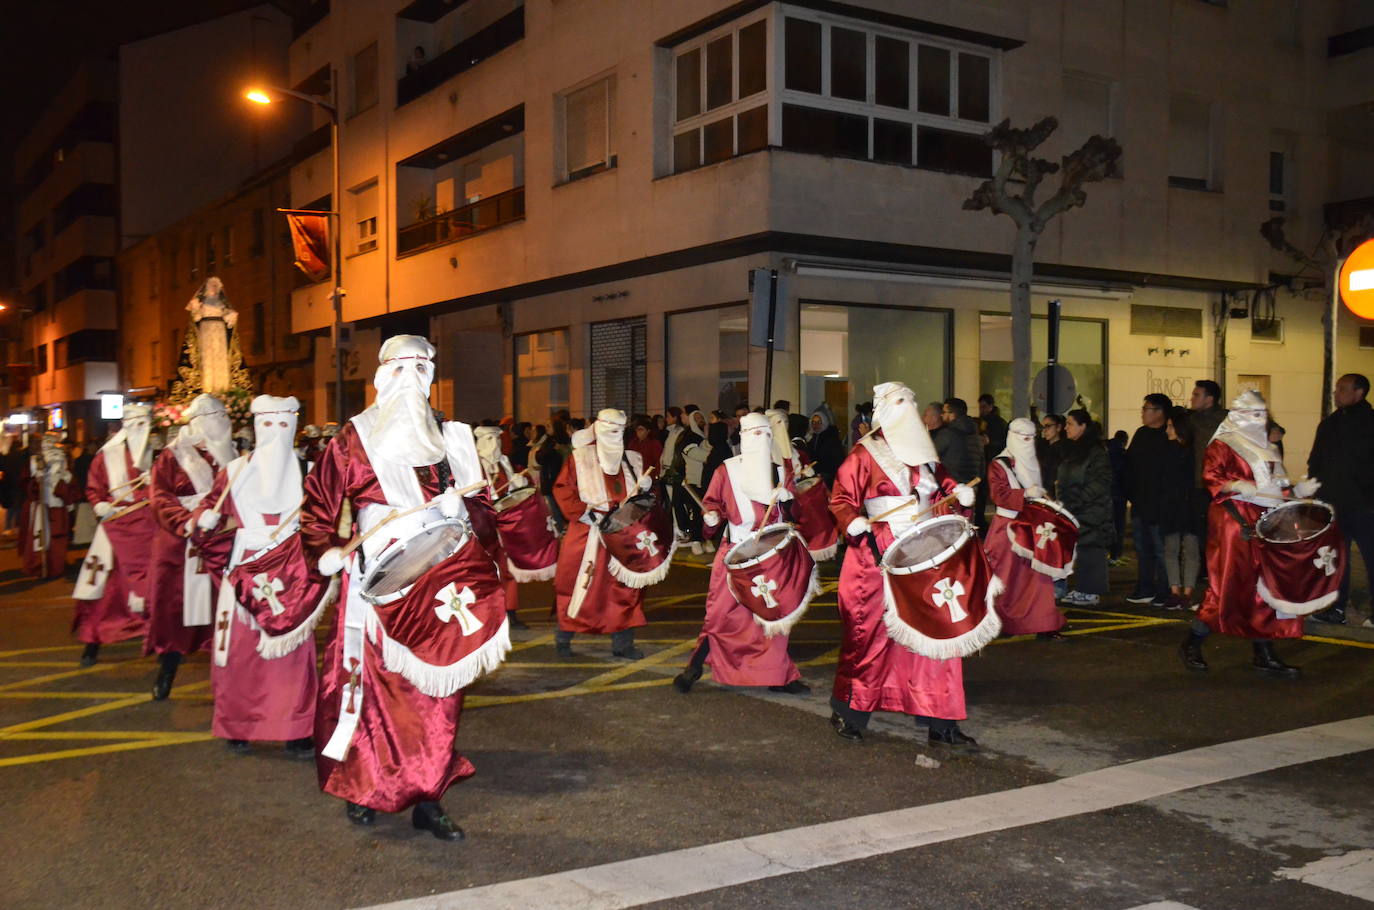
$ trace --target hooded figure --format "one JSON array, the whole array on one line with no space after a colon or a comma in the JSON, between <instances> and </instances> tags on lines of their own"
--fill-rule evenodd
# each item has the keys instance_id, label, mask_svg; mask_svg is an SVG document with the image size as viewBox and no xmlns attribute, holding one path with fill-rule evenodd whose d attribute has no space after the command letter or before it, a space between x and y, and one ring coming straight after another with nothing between
<instances>
[{"instance_id":1,"label":"hooded figure","mask_svg":"<svg viewBox=\"0 0 1374 910\"><path fill-rule=\"evenodd\" d=\"M1207 591L1180 653L1186 667L1202 672L1209 669L1202 652L1202 642L1212 631L1252 640L1254 670L1263 677L1299 679L1300 670L1283 662L1275 652L1272 639L1302 637L1303 617L1270 605L1261 594L1260 562L1263 543L1252 538L1251 528L1268 509L1283 502L1290 490L1300 498L1310 497L1320 485L1312 479L1291 486L1279 453L1267 439L1267 405L1259 392L1247 391L1236 397L1204 454L1203 482L1213 501L1208 510ZM1311 560L1298 560L1288 572L1311 573ZM1329 567L1333 573L1344 568L1333 563ZM1303 578L1297 578L1295 588L1303 588Z\"/></svg>"},{"instance_id":2,"label":"hooded figure","mask_svg":"<svg viewBox=\"0 0 1374 910\"><path fill-rule=\"evenodd\" d=\"M85 496L100 523L93 538L72 596L77 600L73 630L86 645L81 659L84 667L95 663L100 644L140 637L146 630L145 605L148 594L148 568L155 523L152 511L147 506L149 499L149 473L153 453L150 444L150 407L133 403L124 405L121 430L109 439L94 456L87 477Z\"/></svg>"},{"instance_id":3,"label":"hooded figure","mask_svg":"<svg viewBox=\"0 0 1374 910\"><path fill-rule=\"evenodd\" d=\"M229 576L236 567L270 549L284 545L297 530L302 497L302 472L293 448L299 402L295 399L262 395L251 402L253 445L251 453L240 456L219 472L213 488L193 514L196 526L193 538L202 544L213 539L231 518L232 548L226 558L221 551L208 561L211 572L219 577L211 665L211 680L214 703L212 734L226 740L230 751L240 755L250 750L249 741L285 741L288 755L302 759L314 758L312 738L317 682L313 631L325 607L323 600L299 627L278 636L267 635L238 597ZM264 575L263 585L272 580Z\"/></svg>"},{"instance_id":4,"label":"hooded figure","mask_svg":"<svg viewBox=\"0 0 1374 910\"><path fill-rule=\"evenodd\" d=\"M1047 638L1062 637L1060 632L1065 622L1063 614L1056 606L1052 578L1034 568L1030 560L1014 551L1009 534L1009 526L1019 515L1028 498L1043 498L1046 494L1040 483L1040 472L1035 452L1037 434L1034 422L1027 418L1017 418L1010 423L1004 451L987 468L989 497L997 513L989 526L984 545L988 560L997 576L1004 584L1004 591L994 606L1002 620L1002 632L1007 635L1036 634Z\"/></svg>"},{"instance_id":5,"label":"hooded figure","mask_svg":"<svg viewBox=\"0 0 1374 910\"><path fill-rule=\"evenodd\" d=\"M475 446L484 476L488 483L494 501L507 493L526 487L530 482L523 472L516 473L508 456L502 453L503 428L496 426L481 426L474 429ZM537 573L518 579L512 569L505 546L503 541L494 559L505 590L507 615L512 628L528 628L518 617L518 582L523 581L547 580L547 576L542 577Z\"/></svg>"},{"instance_id":6,"label":"hooded figure","mask_svg":"<svg viewBox=\"0 0 1374 910\"><path fill-rule=\"evenodd\" d=\"M21 481L25 490L25 501L22 513L21 534L18 545L24 571L31 576L42 578L60 576L66 572L66 557L72 531L72 508L79 493L75 486L61 438L57 433L45 433L41 439L39 454L28 459Z\"/></svg>"},{"instance_id":7,"label":"hooded figure","mask_svg":"<svg viewBox=\"0 0 1374 910\"><path fill-rule=\"evenodd\" d=\"M938 515L957 510L950 504L934 509L935 501L953 493L964 509L974 504L974 490L955 481L938 461L911 388L891 381L874 387L875 429L859 441L836 474L830 506L838 527L850 535L837 592L843 639L831 700L833 729L845 740L861 740L872 710L883 710L911 714L928 722L930 743L953 748L976 748L975 742L960 731L956 722L966 717L961 658L935 659L922 656L891 639L885 621L884 585L876 554L884 552L928 508ZM996 635L996 623L985 623L978 633Z\"/></svg>"}]
</instances>

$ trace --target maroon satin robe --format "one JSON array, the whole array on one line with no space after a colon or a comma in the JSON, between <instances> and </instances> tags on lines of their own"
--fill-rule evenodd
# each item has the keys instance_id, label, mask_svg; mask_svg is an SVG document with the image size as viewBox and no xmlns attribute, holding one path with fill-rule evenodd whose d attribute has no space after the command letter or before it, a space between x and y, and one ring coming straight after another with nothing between
<instances>
[{"instance_id":1,"label":"maroon satin robe","mask_svg":"<svg viewBox=\"0 0 1374 910\"><path fill-rule=\"evenodd\" d=\"M961 659L935 660L918 655L890 639L882 618L885 610L882 576L867 539L849 537L839 582L838 599L843 635L832 696L857 711L879 710L961 721L966 715ZM832 490L830 508L843 534L854 519L865 516L863 501L878 496L900 496L900 492L864 446L855 446L838 470ZM876 522L872 527L881 552L895 539L887 522ZM948 494L957 482L938 464L933 468L940 495ZM930 467L909 468L914 489L920 473ZM957 507L945 506L934 514L958 511Z\"/></svg>"},{"instance_id":2,"label":"maroon satin robe","mask_svg":"<svg viewBox=\"0 0 1374 910\"><path fill-rule=\"evenodd\" d=\"M725 465L720 465L711 479L703 503L703 513L714 511L721 515L721 523L713 527L703 525L707 536L721 535L721 541L713 561L705 607L705 621L697 642L709 640L710 646L706 662L711 666L713 678L719 684L737 686L781 686L801 677L788 653L789 635L779 635L768 638L750 610L740 605L728 589L724 559L733 547L727 524L748 524L754 531L763 526L767 505L751 500L752 514L745 516L740 513ZM786 468L785 488L795 492L795 481L789 464ZM775 507L768 516L769 524L782 520Z\"/></svg>"},{"instance_id":3,"label":"maroon satin robe","mask_svg":"<svg viewBox=\"0 0 1374 910\"><path fill-rule=\"evenodd\" d=\"M642 609L644 591L619 583L610 572L608 551L602 546L596 554L593 580L576 617L568 617L568 609L591 529L579 519L589 509L579 496L574 455L565 461L553 488L554 499L568 522L568 528L561 541L554 585L558 627L564 631L600 634L609 634L648 624ZM610 510L614 510L626 496L623 473L611 475L603 473Z\"/></svg>"},{"instance_id":4,"label":"maroon satin robe","mask_svg":"<svg viewBox=\"0 0 1374 910\"><path fill-rule=\"evenodd\" d=\"M25 492L21 513L20 537L17 542L23 570L28 575L39 578L61 577L66 572L66 561L73 525L71 508L80 494L75 485L68 481L56 483L51 494L65 503L59 507L45 507L48 526L48 541L44 550L36 548L33 534L35 513L34 504L40 501L42 483L40 478L32 474L32 459L27 459L21 477L21 485Z\"/></svg>"},{"instance_id":5,"label":"maroon satin robe","mask_svg":"<svg viewBox=\"0 0 1374 910\"><path fill-rule=\"evenodd\" d=\"M144 648L144 654L175 652L186 654L208 647L212 638L212 621L202 626L187 626L184 622L184 571L191 510L182 506L178 498L195 494L195 488L190 478L177 461L173 446L169 445L158 454L151 471L151 511L155 520L148 577L149 591L147 603L148 627ZM195 450L216 473L221 468L205 448ZM227 551L233 535L222 535L211 547Z\"/></svg>"},{"instance_id":6,"label":"maroon satin robe","mask_svg":"<svg viewBox=\"0 0 1374 910\"><path fill-rule=\"evenodd\" d=\"M344 631L336 608L334 624L324 647L315 720L316 764L322 791L380 811L396 812L423 801L438 801L451 785L476 773L472 764L454 749L463 705L463 692L442 699L425 695L402 676L385 669L380 643L365 635L361 671L364 693L356 731L344 761L335 761L320 753L338 724L342 692L351 675L343 666ZM301 513L301 533L306 553L313 566L327 549L345 545L350 537L340 535L337 528L344 501L351 502L354 519L367 504L389 504L351 421L331 440L304 481L305 503ZM439 484L432 468L424 468L421 487L428 498L439 494ZM491 508L485 493L465 498L469 511ZM341 581L339 604L348 597L346 569ZM344 532L351 536L357 526Z\"/></svg>"},{"instance_id":7,"label":"maroon satin robe","mask_svg":"<svg viewBox=\"0 0 1374 910\"><path fill-rule=\"evenodd\" d=\"M1242 517L1252 525L1265 511L1264 507L1236 499L1234 493L1225 489L1229 482L1239 480L1254 482L1254 474L1245 459L1223 441L1212 441L1204 452L1203 481L1213 499L1208 509L1208 538L1207 549L1208 587L1197 615L1211 630L1224 634L1253 639L1301 638L1303 634L1303 618L1282 619L1258 596L1257 587L1261 550L1258 541L1242 539L1240 526L1222 504L1230 499Z\"/></svg>"},{"instance_id":8,"label":"maroon satin robe","mask_svg":"<svg viewBox=\"0 0 1374 910\"><path fill-rule=\"evenodd\" d=\"M1007 636L1057 631L1065 624L1064 614L1056 607L1052 578L1034 569L1029 561L1012 550L1007 531L1011 519L996 514L990 524L984 543L984 549L993 571L1004 583L1003 593L997 599L995 608L1002 621L1002 634ZM996 507L1019 513L1025 502L1025 490L1013 486L1008 477L1008 469L999 459L993 461L988 470L989 498Z\"/></svg>"},{"instance_id":9,"label":"maroon satin robe","mask_svg":"<svg viewBox=\"0 0 1374 910\"><path fill-rule=\"evenodd\" d=\"M103 524L114 556L103 595L96 600L76 600L72 630L81 642L100 644L135 638L144 635L147 627L146 608L148 567L155 521L150 505ZM87 475L86 499L93 507L102 502L111 503L116 511L150 498L148 484L111 492L107 459L110 450L101 449L94 457ZM134 464L128 448L119 450L124 462L128 481L134 481L141 473ZM145 599L145 613L133 613L128 603L130 593ZM89 572L93 567L83 564L82 572Z\"/></svg>"}]
</instances>

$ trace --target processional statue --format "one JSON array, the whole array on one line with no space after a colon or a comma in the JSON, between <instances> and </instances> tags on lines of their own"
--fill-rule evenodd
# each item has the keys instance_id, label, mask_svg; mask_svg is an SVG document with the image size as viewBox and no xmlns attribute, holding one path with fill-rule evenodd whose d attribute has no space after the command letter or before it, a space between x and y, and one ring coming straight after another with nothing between
<instances>
[{"instance_id":1,"label":"processional statue","mask_svg":"<svg viewBox=\"0 0 1374 910\"><path fill-rule=\"evenodd\" d=\"M176 402L187 401L202 393L220 394L236 390L251 391L250 377L244 366L236 328L238 313L229 302L219 277L209 277L186 306L190 318L178 368L178 379L173 382L170 397Z\"/></svg>"}]
</instances>

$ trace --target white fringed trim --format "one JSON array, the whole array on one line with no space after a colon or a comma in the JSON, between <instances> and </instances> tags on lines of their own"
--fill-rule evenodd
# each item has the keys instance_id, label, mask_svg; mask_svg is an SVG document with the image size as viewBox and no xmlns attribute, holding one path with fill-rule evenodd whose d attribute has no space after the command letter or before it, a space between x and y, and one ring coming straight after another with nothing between
<instances>
[{"instance_id":1,"label":"white fringed trim","mask_svg":"<svg viewBox=\"0 0 1374 910\"><path fill-rule=\"evenodd\" d=\"M776 620L766 620L756 614L752 614L755 622L762 627L766 638L772 638L778 635L788 635L793 627L805 614L813 598L822 591L819 579L819 566L813 565L807 590L801 602L796 609L787 615Z\"/></svg>"},{"instance_id":2,"label":"white fringed trim","mask_svg":"<svg viewBox=\"0 0 1374 910\"><path fill-rule=\"evenodd\" d=\"M557 561L544 568L532 570L522 569L514 564L508 557L505 563L508 570L517 583L526 583L552 580L555 576L557 567Z\"/></svg>"},{"instance_id":3,"label":"white fringed trim","mask_svg":"<svg viewBox=\"0 0 1374 910\"><path fill-rule=\"evenodd\" d=\"M816 562L823 562L834 558L838 550L838 540L834 544L822 549L812 549L808 551Z\"/></svg>"},{"instance_id":4,"label":"white fringed trim","mask_svg":"<svg viewBox=\"0 0 1374 910\"><path fill-rule=\"evenodd\" d=\"M435 666L416 657L410 649L381 632L383 660L387 669L402 676L426 695L437 698L447 697L468 686L482 676L498 668L511 648L508 618L503 616L498 632L475 651L449 666Z\"/></svg>"},{"instance_id":5,"label":"white fringed trim","mask_svg":"<svg viewBox=\"0 0 1374 910\"><path fill-rule=\"evenodd\" d=\"M888 575L884 572L884 623L890 637L899 644L920 655L932 659L942 660L971 655L997 638L1001 631L1001 620L994 608L995 602L1002 592L1004 585L1000 577L993 576L985 594L986 617L973 629L955 638L949 639L932 639L903 622L898 615Z\"/></svg>"},{"instance_id":6,"label":"white fringed trim","mask_svg":"<svg viewBox=\"0 0 1374 910\"><path fill-rule=\"evenodd\" d=\"M129 591L127 602L130 612L140 614L145 613L146 602L146 598Z\"/></svg>"},{"instance_id":7,"label":"white fringed trim","mask_svg":"<svg viewBox=\"0 0 1374 910\"><path fill-rule=\"evenodd\" d=\"M1287 601L1277 597L1268 589L1261 576L1257 582L1257 592L1264 603L1278 612L1286 613L1295 616L1305 616L1322 610L1332 605L1339 597L1339 590L1333 591L1322 597L1299 604Z\"/></svg>"},{"instance_id":8,"label":"white fringed trim","mask_svg":"<svg viewBox=\"0 0 1374 910\"><path fill-rule=\"evenodd\" d=\"M293 630L279 635L272 635L264 630L260 630L257 652L264 659L278 659L292 653L312 636L325 611L337 598L340 585L339 576L335 575L331 580L329 587L316 608L308 618Z\"/></svg>"},{"instance_id":9,"label":"white fringed trim","mask_svg":"<svg viewBox=\"0 0 1374 910\"><path fill-rule=\"evenodd\" d=\"M1065 579L1073 574L1073 570L1076 559L1076 545L1074 553L1067 566L1060 568L1050 566L1035 558L1034 552L1026 549L1016 542L1012 528L1009 524L1007 530L1008 537L1013 553L1029 561L1034 570L1055 580Z\"/></svg>"},{"instance_id":10,"label":"white fringed trim","mask_svg":"<svg viewBox=\"0 0 1374 910\"><path fill-rule=\"evenodd\" d=\"M613 577L622 584L632 588L643 588L662 582L667 576L671 567L673 558L679 547L679 542L675 538L669 548L667 556L661 565L649 572L634 572L626 568L613 556L609 556L609 569Z\"/></svg>"}]
</instances>

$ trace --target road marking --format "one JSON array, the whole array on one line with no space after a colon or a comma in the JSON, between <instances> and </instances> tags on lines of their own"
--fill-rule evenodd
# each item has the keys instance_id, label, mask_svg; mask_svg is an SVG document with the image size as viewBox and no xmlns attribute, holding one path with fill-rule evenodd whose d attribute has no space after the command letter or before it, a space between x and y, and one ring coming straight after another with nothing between
<instances>
[{"instance_id":1,"label":"road marking","mask_svg":"<svg viewBox=\"0 0 1374 910\"><path fill-rule=\"evenodd\" d=\"M380 905L372 910L503 910L537 906L544 910L612 910L678 898L746 883L1141 802L1168 794L1318 760L1374 749L1374 714L1146 759L1037 785L724 841L645 857Z\"/></svg>"},{"instance_id":2,"label":"road marking","mask_svg":"<svg viewBox=\"0 0 1374 910\"><path fill-rule=\"evenodd\" d=\"M1325 857L1301 867L1280 869L1276 873L1279 877L1296 880L1332 891L1374 902L1374 850L1360 850L1337 856Z\"/></svg>"},{"instance_id":3,"label":"road marking","mask_svg":"<svg viewBox=\"0 0 1374 910\"><path fill-rule=\"evenodd\" d=\"M12 733L28 731L54 725L68 721L150 702L151 698L148 694L140 693L133 696L108 702L104 704L62 713L0 728L0 741L6 738ZM189 691L210 686L210 679L180 687L183 693Z\"/></svg>"},{"instance_id":4,"label":"road marking","mask_svg":"<svg viewBox=\"0 0 1374 910\"><path fill-rule=\"evenodd\" d=\"M143 740L101 746L46 752L0 759L0 767L6 767L50 761L61 759L83 757L125 751L184 744L184 743L209 740L215 738L209 733L195 734L196 739L184 737Z\"/></svg>"}]
</instances>

